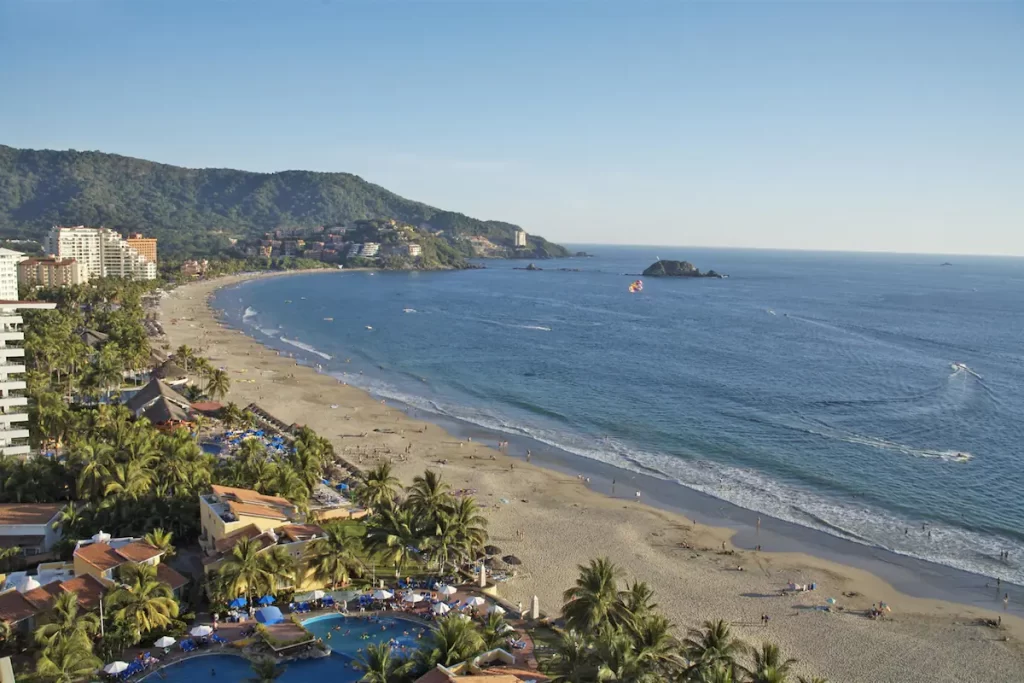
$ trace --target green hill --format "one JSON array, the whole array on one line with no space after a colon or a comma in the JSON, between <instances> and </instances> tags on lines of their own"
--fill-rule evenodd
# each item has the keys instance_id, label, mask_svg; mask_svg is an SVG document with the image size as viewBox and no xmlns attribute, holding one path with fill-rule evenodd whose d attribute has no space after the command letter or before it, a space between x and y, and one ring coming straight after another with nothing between
<instances>
[{"instance_id":1,"label":"green hill","mask_svg":"<svg viewBox=\"0 0 1024 683\"><path fill-rule=\"evenodd\" d=\"M0 236L38 239L53 225L104 226L127 231L139 231L159 238L162 256L210 255L226 248L230 238L254 237L275 228L333 226L360 219L392 219L442 232L441 236L465 256L474 255L467 237L479 235L508 250L510 256L529 258L569 256L567 249L530 234L527 248L513 249L515 225L497 221L483 221L409 200L351 174L290 171L266 174L226 169L191 169L99 152L24 150L0 145Z\"/></svg>"}]
</instances>

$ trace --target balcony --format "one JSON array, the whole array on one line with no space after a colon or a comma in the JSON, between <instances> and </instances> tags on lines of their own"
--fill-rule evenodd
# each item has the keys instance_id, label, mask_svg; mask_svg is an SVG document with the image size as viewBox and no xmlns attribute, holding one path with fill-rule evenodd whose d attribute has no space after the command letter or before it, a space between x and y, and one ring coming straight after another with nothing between
<instances>
[{"instance_id":1,"label":"balcony","mask_svg":"<svg viewBox=\"0 0 1024 683\"><path fill-rule=\"evenodd\" d=\"M0 429L9 429L11 423L20 422L28 422L28 413L6 413L4 414L0 414Z\"/></svg>"},{"instance_id":2,"label":"balcony","mask_svg":"<svg viewBox=\"0 0 1024 683\"><path fill-rule=\"evenodd\" d=\"M21 347L7 346L0 346L0 358L25 357L25 349Z\"/></svg>"},{"instance_id":3,"label":"balcony","mask_svg":"<svg viewBox=\"0 0 1024 683\"><path fill-rule=\"evenodd\" d=\"M26 372L26 366L22 363L6 363L0 362L0 379L6 379L7 376L11 374L22 374Z\"/></svg>"},{"instance_id":4,"label":"balcony","mask_svg":"<svg viewBox=\"0 0 1024 683\"><path fill-rule=\"evenodd\" d=\"M28 439L30 434L28 429L6 429L0 428L0 442L9 442L15 439Z\"/></svg>"},{"instance_id":5,"label":"balcony","mask_svg":"<svg viewBox=\"0 0 1024 683\"><path fill-rule=\"evenodd\" d=\"M5 391L25 390L27 386L25 380L9 380L0 376L0 390Z\"/></svg>"},{"instance_id":6,"label":"balcony","mask_svg":"<svg viewBox=\"0 0 1024 683\"><path fill-rule=\"evenodd\" d=\"M0 330L0 341L9 342L19 342L24 340L24 332L19 330Z\"/></svg>"},{"instance_id":7,"label":"balcony","mask_svg":"<svg viewBox=\"0 0 1024 683\"><path fill-rule=\"evenodd\" d=\"M5 411L10 408L23 407L28 405L28 398L24 396L9 395L5 397L0 397L0 411Z\"/></svg>"},{"instance_id":8,"label":"balcony","mask_svg":"<svg viewBox=\"0 0 1024 683\"><path fill-rule=\"evenodd\" d=\"M28 455L30 452L30 447L27 445L12 445L14 446L0 447L0 454L9 456Z\"/></svg>"}]
</instances>

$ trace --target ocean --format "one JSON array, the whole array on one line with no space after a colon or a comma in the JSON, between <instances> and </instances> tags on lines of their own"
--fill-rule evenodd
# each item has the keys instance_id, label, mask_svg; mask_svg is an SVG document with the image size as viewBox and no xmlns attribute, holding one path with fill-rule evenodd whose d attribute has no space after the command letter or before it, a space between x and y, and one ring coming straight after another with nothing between
<instances>
[{"instance_id":1,"label":"ocean","mask_svg":"<svg viewBox=\"0 0 1024 683\"><path fill-rule=\"evenodd\" d=\"M484 270L420 273L330 272L251 281L219 291L215 301L227 322L339 379L416 410L620 468L688 487L749 510L900 554L1024 585L1024 468L1020 465L1024 429L1024 259L650 247L584 247L595 257L537 262L543 271L522 271L523 261L486 261ZM656 257L680 259L730 275L725 279L644 279L643 292L629 293L628 286Z\"/></svg>"}]
</instances>

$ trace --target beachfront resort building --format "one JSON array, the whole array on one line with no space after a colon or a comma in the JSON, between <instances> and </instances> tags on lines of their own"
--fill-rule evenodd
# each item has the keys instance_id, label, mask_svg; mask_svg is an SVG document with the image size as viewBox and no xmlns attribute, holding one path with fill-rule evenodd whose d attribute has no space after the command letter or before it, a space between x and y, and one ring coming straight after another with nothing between
<instances>
[{"instance_id":1,"label":"beachfront resort building","mask_svg":"<svg viewBox=\"0 0 1024 683\"><path fill-rule=\"evenodd\" d=\"M204 570L207 574L214 572L222 566L225 559L242 539L252 539L260 545L259 553L269 552L273 547L282 548L295 562L296 569L294 579L289 578L287 584L283 583L277 586L278 590L311 590L325 587L324 582L317 580L303 562L307 547L317 539L326 537L326 532L318 524L285 524L270 529L262 530L255 524L250 523L218 540L203 560Z\"/></svg>"},{"instance_id":2,"label":"beachfront resort building","mask_svg":"<svg viewBox=\"0 0 1024 683\"><path fill-rule=\"evenodd\" d=\"M514 234L514 246L517 248L525 248L527 245L527 233L523 230L517 229Z\"/></svg>"},{"instance_id":3,"label":"beachfront resort building","mask_svg":"<svg viewBox=\"0 0 1024 683\"><path fill-rule=\"evenodd\" d=\"M91 575L75 576L71 563L53 562L38 565L35 574L19 571L7 575L0 593L0 622L5 622L11 630L29 637L37 627L42 624L46 614L50 611L57 596L63 593L75 592L79 608L84 611L98 610L105 588L104 584Z\"/></svg>"},{"instance_id":4,"label":"beachfront resort building","mask_svg":"<svg viewBox=\"0 0 1024 683\"><path fill-rule=\"evenodd\" d=\"M288 537L290 532L281 528L286 527L294 531L306 522L305 518L296 505L282 497L265 495L253 490L213 485L211 493L200 496L201 529L200 543L209 555L223 551L217 544L227 538L250 527L245 533L254 535L273 530L280 537ZM314 488L312 495L307 504L310 512L320 520L345 519L357 519L366 515L367 511L356 506L338 493L321 484ZM235 537L229 547L238 542Z\"/></svg>"},{"instance_id":5,"label":"beachfront resort building","mask_svg":"<svg viewBox=\"0 0 1024 683\"><path fill-rule=\"evenodd\" d=\"M155 260L151 261L137 250L117 232L106 228L68 227L54 226L43 242L44 250L60 259L73 258L78 262L83 281L104 277L120 277L129 279L150 280L157 278L157 266ZM157 240L139 237L133 238L139 246L155 257Z\"/></svg>"},{"instance_id":6,"label":"beachfront resort building","mask_svg":"<svg viewBox=\"0 0 1024 683\"><path fill-rule=\"evenodd\" d=\"M188 399L162 379L154 378L124 404L135 418L145 418L158 427L169 429L192 424L191 405ZM160 367L171 373L175 372L171 367L178 367L169 361Z\"/></svg>"},{"instance_id":7,"label":"beachfront resort building","mask_svg":"<svg viewBox=\"0 0 1024 683\"><path fill-rule=\"evenodd\" d=\"M20 262L17 267L17 277L19 286L27 288L42 287L62 287L82 284L84 281L80 267L76 259L70 258L59 259L54 257L46 257L42 258L29 258Z\"/></svg>"},{"instance_id":8,"label":"beachfront resort building","mask_svg":"<svg viewBox=\"0 0 1024 683\"><path fill-rule=\"evenodd\" d=\"M23 253L3 248L0 248L0 300L12 301L18 299L18 264L25 258Z\"/></svg>"},{"instance_id":9,"label":"beachfront resort building","mask_svg":"<svg viewBox=\"0 0 1024 683\"><path fill-rule=\"evenodd\" d=\"M157 264L157 239L144 237L141 233L134 233L125 238L125 242L140 255L148 261Z\"/></svg>"},{"instance_id":10,"label":"beachfront resort building","mask_svg":"<svg viewBox=\"0 0 1024 683\"><path fill-rule=\"evenodd\" d=\"M106 586L112 586L118 578L118 571L126 565L150 565L156 567L158 580L168 584L177 597L189 580L168 565L161 563L163 551L139 538L113 538L108 534L100 532L89 539L77 541L73 555L74 574L78 577L87 575L93 577Z\"/></svg>"},{"instance_id":11,"label":"beachfront resort building","mask_svg":"<svg viewBox=\"0 0 1024 683\"><path fill-rule=\"evenodd\" d=\"M63 537L59 525L54 524L67 503L12 503L0 505L0 549L20 548L22 555L36 557L49 553Z\"/></svg>"},{"instance_id":12,"label":"beachfront resort building","mask_svg":"<svg viewBox=\"0 0 1024 683\"><path fill-rule=\"evenodd\" d=\"M18 311L25 309L55 309L56 303L0 300L0 455L11 456L27 455L31 450L28 444L29 432L27 427L28 417L25 374L23 318Z\"/></svg>"}]
</instances>

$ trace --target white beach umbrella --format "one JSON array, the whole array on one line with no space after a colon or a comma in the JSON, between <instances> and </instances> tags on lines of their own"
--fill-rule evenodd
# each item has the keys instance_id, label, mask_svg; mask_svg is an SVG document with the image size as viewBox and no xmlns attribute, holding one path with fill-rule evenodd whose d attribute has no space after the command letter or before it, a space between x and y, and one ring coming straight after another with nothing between
<instances>
[{"instance_id":1,"label":"white beach umbrella","mask_svg":"<svg viewBox=\"0 0 1024 683\"><path fill-rule=\"evenodd\" d=\"M510 624L506 623L500 627L499 632L503 634L515 631L515 627Z\"/></svg>"},{"instance_id":2,"label":"white beach umbrella","mask_svg":"<svg viewBox=\"0 0 1024 683\"><path fill-rule=\"evenodd\" d=\"M408 593L403 596L403 601L414 604L423 600L424 596L422 594L414 593Z\"/></svg>"},{"instance_id":3,"label":"white beach umbrella","mask_svg":"<svg viewBox=\"0 0 1024 683\"><path fill-rule=\"evenodd\" d=\"M506 610L499 605L495 604L489 608L488 613L502 615L506 613Z\"/></svg>"},{"instance_id":4,"label":"white beach umbrella","mask_svg":"<svg viewBox=\"0 0 1024 683\"><path fill-rule=\"evenodd\" d=\"M194 637L206 637L212 634L213 631L211 627L207 625L203 625L193 628L189 633Z\"/></svg>"},{"instance_id":5,"label":"white beach umbrella","mask_svg":"<svg viewBox=\"0 0 1024 683\"><path fill-rule=\"evenodd\" d=\"M376 600L386 600L390 599L394 597L393 593L384 589L378 589L371 594L371 597Z\"/></svg>"},{"instance_id":6,"label":"white beach umbrella","mask_svg":"<svg viewBox=\"0 0 1024 683\"><path fill-rule=\"evenodd\" d=\"M436 614L440 615L444 615L448 613L451 609L448 605L442 602L440 602L435 604L431 607L431 611Z\"/></svg>"},{"instance_id":7,"label":"white beach umbrella","mask_svg":"<svg viewBox=\"0 0 1024 683\"><path fill-rule=\"evenodd\" d=\"M129 665L125 662L121 661L115 661L105 666L103 669L104 672L109 674L116 675L122 673L127 669Z\"/></svg>"},{"instance_id":8,"label":"white beach umbrella","mask_svg":"<svg viewBox=\"0 0 1024 683\"><path fill-rule=\"evenodd\" d=\"M326 594L323 590L314 590L294 596L293 601L298 602L304 602L323 599Z\"/></svg>"},{"instance_id":9,"label":"white beach umbrella","mask_svg":"<svg viewBox=\"0 0 1024 683\"><path fill-rule=\"evenodd\" d=\"M445 596L450 596L455 594L458 589L450 585L442 585L438 590L439 593Z\"/></svg>"},{"instance_id":10,"label":"white beach umbrella","mask_svg":"<svg viewBox=\"0 0 1024 683\"><path fill-rule=\"evenodd\" d=\"M164 636L155 641L154 646L160 648L167 648L176 643L175 639L169 636Z\"/></svg>"},{"instance_id":11,"label":"white beach umbrella","mask_svg":"<svg viewBox=\"0 0 1024 683\"><path fill-rule=\"evenodd\" d=\"M486 600L479 596L475 596L466 600L465 603L468 606L474 607L478 607L482 606L486 604Z\"/></svg>"}]
</instances>

